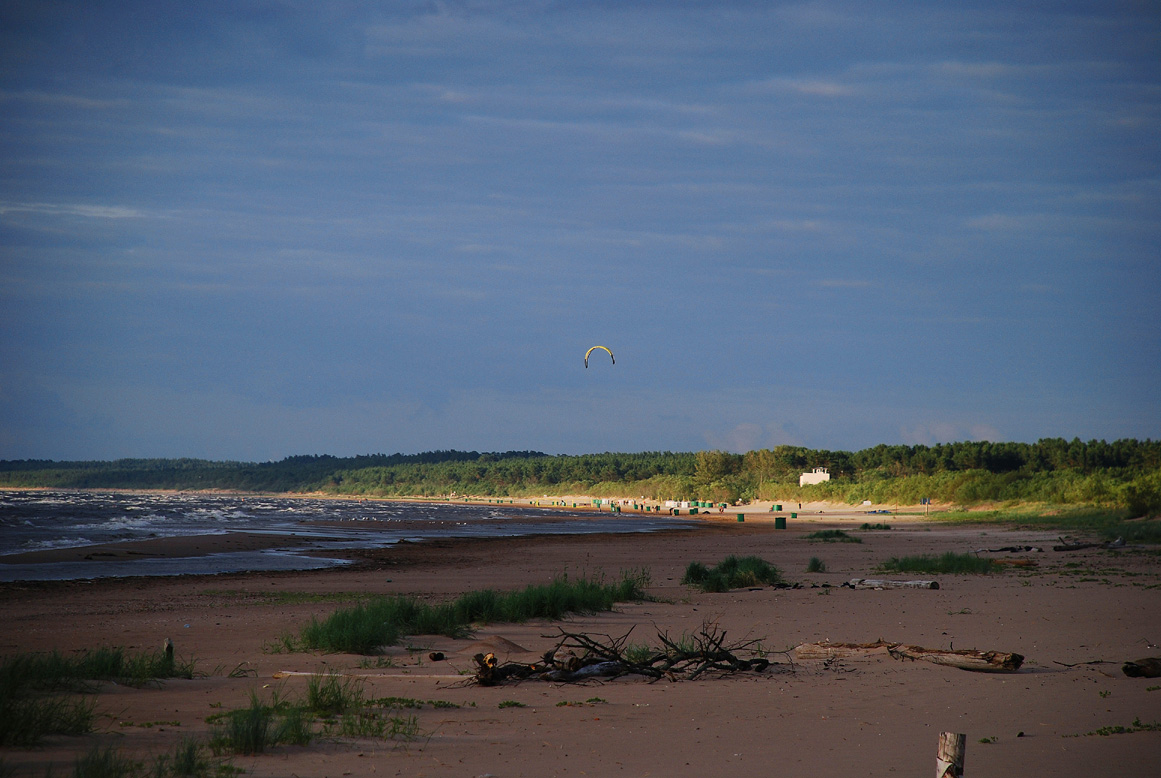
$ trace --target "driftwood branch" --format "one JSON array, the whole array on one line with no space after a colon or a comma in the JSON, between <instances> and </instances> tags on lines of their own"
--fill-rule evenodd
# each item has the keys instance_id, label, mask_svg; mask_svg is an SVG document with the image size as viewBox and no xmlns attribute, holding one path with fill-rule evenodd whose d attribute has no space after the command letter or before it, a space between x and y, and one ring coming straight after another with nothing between
<instances>
[{"instance_id":1,"label":"driftwood branch","mask_svg":"<svg viewBox=\"0 0 1161 778\"><path fill-rule=\"evenodd\" d=\"M1105 542L1069 543L1061 538L1061 544L1053 546L1053 551L1061 552L1081 550L1090 548L1119 549L1127 547L1123 537L1118 537L1115 541Z\"/></svg>"},{"instance_id":2,"label":"driftwood branch","mask_svg":"<svg viewBox=\"0 0 1161 778\"><path fill-rule=\"evenodd\" d=\"M1043 552L1042 548L1027 545L1023 546L1009 546L997 548L986 548L976 549L973 553L999 553L1006 552L1011 553L1034 552Z\"/></svg>"}]
</instances>

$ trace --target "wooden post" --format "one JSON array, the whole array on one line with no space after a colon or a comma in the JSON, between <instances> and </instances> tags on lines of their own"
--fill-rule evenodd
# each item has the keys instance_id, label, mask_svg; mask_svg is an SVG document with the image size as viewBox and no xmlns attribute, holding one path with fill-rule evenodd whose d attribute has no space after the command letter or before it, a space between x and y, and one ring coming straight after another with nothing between
<instances>
[{"instance_id":1,"label":"wooden post","mask_svg":"<svg viewBox=\"0 0 1161 778\"><path fill-rule=\"evenodd\" d=\"M937 755L937 778L963 778L966 741L966 734L944 732L940 734Z\"/></svg>"}]
</instances>

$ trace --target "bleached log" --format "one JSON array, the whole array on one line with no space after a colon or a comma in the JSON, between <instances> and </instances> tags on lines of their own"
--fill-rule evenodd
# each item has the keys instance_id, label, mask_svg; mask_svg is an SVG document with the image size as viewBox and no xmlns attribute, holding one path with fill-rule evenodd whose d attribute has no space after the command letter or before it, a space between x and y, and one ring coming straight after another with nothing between
<instances>
[{"instance_id":1,"label":"bleached log","mask_svg":"<svg viewBox=\"0 0 1161 778\"><path fill-rule=\"evenodd\" d=\"M1021 654L993 651L928 649L917 646L880 641L860 644L824 642L803 644L793 648L795 659L800 661L817 660L831 661L836 659L863 658L886 654L896 659L920 660L977 672L1015 672L1022 664L1024 658Z\"/></svg>"},{"instance_id":2,"label":"bleached log","mask_svg":"<svg viewBox=\"0 0 1161 778\"><path fill-rule=\"evenodd\" d=\"M863 579L857 578L849 581L848 586L855 589L887 589L896 588L929 589L936 590L940 588L938 582L933 580L896 581L873 579Z\"/></svg>"},{"instance_id":3,"label":"bleached log","mask_svg":"<svg viewBox=\"0 0 1161 778\"><path fill-rule=\"evenodd\" d=\"M1023 663L1024 657L1017 653L990 651L966 650L952 651L948 650L928 649L917 646L897 645L889 649L890 655L897 659L923 660L942 665L978 672L1016 672Z\"/></svg>"},{"instance_id":4,"label":"bleached log","mask_svg":"<svg viewBox=\"0 0 1161 778\"><path fill-rule=\"evenodd\" d=\"M829 660L849 658L865 658L876 654L887 655L890 648L898 644L893 644L882 641L864 644L822 642L802 644L793 649L795 659L800 661L819 660Z\"/></svg>"}]
</instances>

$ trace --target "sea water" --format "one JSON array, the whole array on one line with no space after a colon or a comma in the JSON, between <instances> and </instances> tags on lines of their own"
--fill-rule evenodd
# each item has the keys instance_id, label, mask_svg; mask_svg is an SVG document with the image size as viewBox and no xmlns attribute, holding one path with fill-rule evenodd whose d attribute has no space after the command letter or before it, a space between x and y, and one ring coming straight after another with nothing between
<instances>
[{"instance_id":1,"label":"sea water","mask_svg":"<svg viewBox=\"0 0 1161 778\"><path fill-rule=\"evenodd\" d=\"M327 550L387 547L402 540L417 541L433 538L644 532L692 525L691 521L659 516L631 516L539 508L522 505L435 503L350 499L300 498L190 493L130 493L59 491L0 491L0 556L24 552L171 537L220 534L235 532L293 535L309 541L295 548L212 554L204 556L0 565L0 581L73 579L116 576L204 574L247 571L315 569L347 564L347 560L326 556Z\"/></svg>"}]
</instances>

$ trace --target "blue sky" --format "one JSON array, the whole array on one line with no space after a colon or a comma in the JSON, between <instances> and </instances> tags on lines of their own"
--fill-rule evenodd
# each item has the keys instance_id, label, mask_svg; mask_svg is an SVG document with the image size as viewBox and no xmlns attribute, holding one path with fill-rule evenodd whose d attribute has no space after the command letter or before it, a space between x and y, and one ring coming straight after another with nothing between
<instances>
[{"instance_id":1,"label":"blue sky","mask_svg":"<svg viewBox=\"0 0 1161 778\"><path fill-rule=\"evenodd\" d=\"M1161 436L1161 11L1155 2L386 2L16 2L0 1L0 458L94 459L183 456L261 461L297 454L533 449L554 453L761 448L782 444L853 450L884 443ZM596 343L613 349L615 366L596 355L585 370L583 353Z\"/></svg>"}]
</instances>

